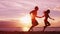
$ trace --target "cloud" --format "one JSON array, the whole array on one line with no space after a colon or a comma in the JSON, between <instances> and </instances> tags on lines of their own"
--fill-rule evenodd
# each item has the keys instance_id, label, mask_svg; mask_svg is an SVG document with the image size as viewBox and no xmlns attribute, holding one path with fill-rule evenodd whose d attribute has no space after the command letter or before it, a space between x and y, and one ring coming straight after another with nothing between
<instances>
[{"instance_id":1,"label":"cloud","mask_svg":"<svg viewBox=\"0 0 60 34\"><path fill-rule=\"evenodd\" d=\"M52 6L46 8L52 10L56 11L60 11L60 6L58 6L50 7Z\"/></svg>"},{"instance_id":2,"label":"cloud","mask_svg":"<svg viewBox=\"0 0 60 34\"><path fill-rule=\"evenodd\" d=\"M53 10L60 11L60 6L56 6Z\"/></svg>"},{"instance_id":3,"label":"cloud","mask_svg":"<svg viewBox=\"0 0 60 34\"><path fill-rule=\"evenodd\" d=\"M0 27L22 27L22 24L20 23L16 20L0 20Z\"/></svg>"}]
</instances>

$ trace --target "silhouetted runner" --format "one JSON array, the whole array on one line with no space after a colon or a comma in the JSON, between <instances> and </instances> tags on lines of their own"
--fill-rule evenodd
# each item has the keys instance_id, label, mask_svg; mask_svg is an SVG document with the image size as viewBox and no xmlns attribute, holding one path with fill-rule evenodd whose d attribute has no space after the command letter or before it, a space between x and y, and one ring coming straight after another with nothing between
<instances>
[{"instance_id":1,"label":"silhouetted runner","mask_svg":"<svg viewBox=\"0 0 60 34\"><path fill-rule=\"evenodd\" d=\"M34 27L38 25L38 23L36 19L37 16L38 18L37 14L38 8L39 10L38 6L35 6L34 10L33 10L30 12L32 24L31 29L30 27L29 31Z\"/></svg>"},{"instance_id":2,"label":"silhouetted runner","mask_svg":"<svg viewBox=\"0 0 60 34\"><path fill-rule=\"evenodd\" d=\"M55 20L49 16L50 10L49 9L46 11L44 11L44 15L41 17L45 17L44 21L45 25L43 29L43 32L47 27L48 26L52 25L48 22L48 18L53 19L51 20Z\"/></svg>"}]
</instances>

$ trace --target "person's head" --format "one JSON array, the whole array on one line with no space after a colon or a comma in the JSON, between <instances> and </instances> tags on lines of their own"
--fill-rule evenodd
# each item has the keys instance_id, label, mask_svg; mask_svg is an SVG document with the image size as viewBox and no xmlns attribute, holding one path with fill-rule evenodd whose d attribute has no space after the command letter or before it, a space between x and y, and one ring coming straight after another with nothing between
<instances>
[{"instance_id":1,"label":"person's head","mask_svg":"<svg viewBox=\"0 0 60 34\"><path fill-rule=\"evenodd\" d=\"M38 6L34 6L36 7L33 9L38 10L39 9Z\"/></svg>"},{"instance_id":2,"label":"person's head","mask_svg":"<svg viewBox=\"0 0 60 34\"><path fill-rule=\"evenodd\" d=\"M50 10L48 8L47 13L50 13Z\"/></svg>"},{"instance_id":3,"label":"person's head","mask_svg":"<svg viewBox=\"0 0 60 34\"><path fill-rule=\"evenodd\" d=\"M50 12L49 8L48 10L47 10L42 13L46 14L49 14Z\"/></svg>"}]
</instances>

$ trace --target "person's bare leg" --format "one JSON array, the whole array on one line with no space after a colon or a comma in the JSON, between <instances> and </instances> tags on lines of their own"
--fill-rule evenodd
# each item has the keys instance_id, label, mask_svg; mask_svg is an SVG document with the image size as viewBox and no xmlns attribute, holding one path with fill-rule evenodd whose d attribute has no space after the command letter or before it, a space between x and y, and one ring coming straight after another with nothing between
<instances>
[{"instance_id":1,"label":"person's bare leg","mask_svg":"<svg viewBox=\"0 0 60 34\"><path fill-rule=\"evenodd\" d=\"M48 26L52 25L48 22L47 23L48 23Z\"/></svg>"},{"instance_id":2,"label":"person's bare leg","mask_svg":"<svg viewBox=\"0 0 60 34\"><path fill-rule=\"evenodd\" d=\"M32 27L29 29L29 31L33 29L34 26L30 26Z\"/></svg>"},{"instance_id":3,"label":"person's bare leg","mask_svg":"<svg viewBox=\"0 0 60 34\"><path fill-rule=\"evenodd\" d=\"M44 26L43 31L44 32L47 27L48 26Z\"/></svg>"},{"instance_id":4,"label":"person's bare leg","mask_svg":"<svg viewBox=\"0 0 60 34\"><path fill-rule=\"evenodd\" d=\"M44 24L47 26L44 26L43 31L44 32L47 27L51 25L50 24L49 22Z\"/></svg>"},{"instance_id":5,"label":"person's bare leg","mask_svg":"<svg viewBox=\"0 0 60 34\"><path fill-rule=\"evenodd\" d=\"M45 20L45 26L43 28L43 33L47 27L47 22Z\"/></svg>"}]
</instances>

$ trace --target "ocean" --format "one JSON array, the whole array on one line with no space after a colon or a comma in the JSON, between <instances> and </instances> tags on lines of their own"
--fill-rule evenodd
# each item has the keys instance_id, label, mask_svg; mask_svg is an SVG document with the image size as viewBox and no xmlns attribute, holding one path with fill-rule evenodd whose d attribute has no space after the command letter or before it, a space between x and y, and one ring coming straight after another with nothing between
<instances>
[{"instance_id":1,"label":"ocean","mask_svg":"<svg viewBox=\"0 0 60 34\"><path fill-rule=\"evenodd\" d=\"M1 26L0 31L23 31L23 28L21 27L2 27ZM47 31L60 31L60 27L48 27L44 30ZM43 27L34 27L32 31L42 31L43 29Z\"/></svg>"}]
</instances>

